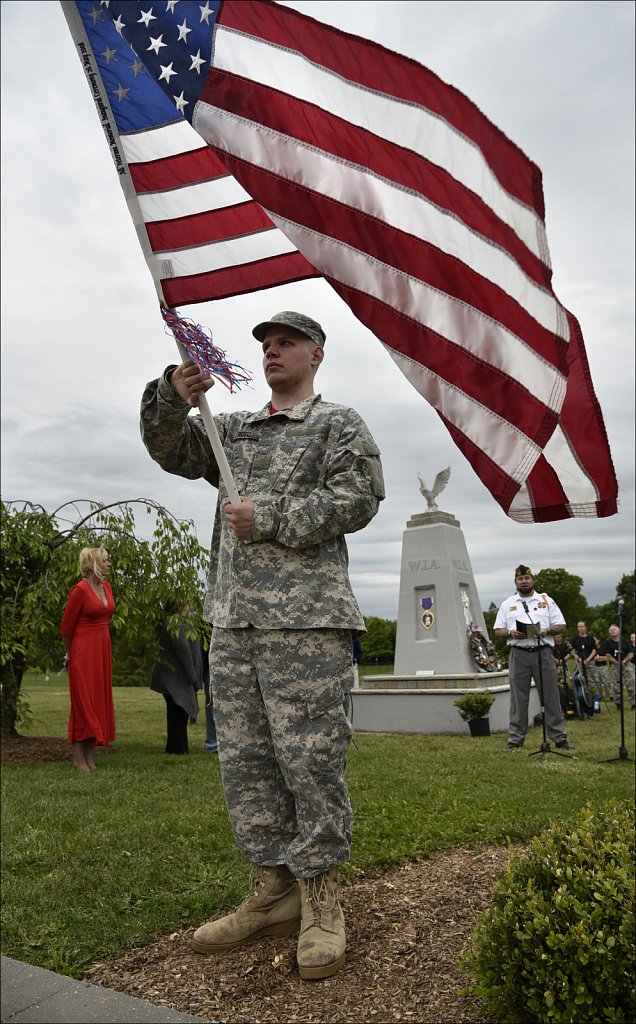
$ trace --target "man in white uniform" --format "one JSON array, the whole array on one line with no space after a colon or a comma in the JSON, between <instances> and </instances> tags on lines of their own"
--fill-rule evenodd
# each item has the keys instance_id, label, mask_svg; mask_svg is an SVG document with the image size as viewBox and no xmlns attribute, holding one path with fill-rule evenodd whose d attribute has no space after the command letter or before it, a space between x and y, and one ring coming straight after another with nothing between
<instances>
[{"instance_id":1,"label":"man in white uniform","mask_svg":"<svg viewBox=\"0 0 636 1024\"><path fill-rule=\"evenodd\" d=\"M499 609L494 626L497 635L507 637L509 646L510 717L507 749L516 750L523 746L528 726L528 708L531 682L533 678L538 687L543 684L543 702L547 736L561 749L572 749L563 726L563 715L559 698L556 668L552 650L554 637L565 630L564 617L557 605L548 595L535 593L533 572L526 565L519 565L515 570L516 592L504 601ZM536 626L542 639L540 645L536 634L532 635L532 624ZM522 623L531 627L530 634L517 627ZM541 666L541 677L539 677L539 661Z\"/></svg>"}]
</instances>

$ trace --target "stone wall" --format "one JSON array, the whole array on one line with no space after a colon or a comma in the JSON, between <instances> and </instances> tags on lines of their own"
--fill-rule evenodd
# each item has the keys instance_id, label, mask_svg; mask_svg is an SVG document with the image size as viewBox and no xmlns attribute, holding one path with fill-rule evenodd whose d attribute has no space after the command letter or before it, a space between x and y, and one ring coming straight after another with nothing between
<instances>
[{"instance_id":1,"label":"stone wall","mask_svg":"<svg viewBox=\"0 0 636 1024\"><path fill-rule=\"evenodd\" d=\"M489 714L491 732L507 732L509 717L509 686L507 680L508 672L484 674L468 677L459 675L427 677L362 676L360 687L353 690L353 729L362 732L386 732L412 734L425 733L470 734L468 723L462 720L454 703L458 696L475 689L482 689L496 697ZM533 682L530 695L529 712L529 724L541 710L538 695Z\"/></svg>"}]
</instances>

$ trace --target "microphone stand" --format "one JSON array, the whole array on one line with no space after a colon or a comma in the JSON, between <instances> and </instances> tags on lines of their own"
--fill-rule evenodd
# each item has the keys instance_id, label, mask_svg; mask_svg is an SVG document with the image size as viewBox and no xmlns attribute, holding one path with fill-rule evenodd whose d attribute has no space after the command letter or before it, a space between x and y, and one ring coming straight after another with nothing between
<instances>
[{"instance_id":1,"label":"microphone stand","mask_svg":"<svg viewBox=\"0 0 636 1024\"><path fill-rule=\"evenodd\" d=\"M539 750L533 752L528 755L529 757L539 755L543 758L546 754L550 754L567 758L572 756L552 749L547 737L544 692L544 686L542 666L542 648L549 649L549 645L542 638L539 624L532 621L525 601L521 601L530 623L534 626L537 644L539 695L541 710L543 738Z\"/></svg>"},{"instance_id":2,"label":"microphone stand","mask_svg":"<svg viewBox=\"0 0 636 1024\"><path fill-rule=\"evenodd\" d=\"M624 602L621 598L618 603L619 632L617 658L617 671L619 687L619 705L621 732L621 744L619 748L617 756L600 760L594 763L609 763L617 761L626 760L634 763L634 758L630 758L625 742L624 707L624 694L622 664L622 627Z\"/></svg>"}]
</instances>

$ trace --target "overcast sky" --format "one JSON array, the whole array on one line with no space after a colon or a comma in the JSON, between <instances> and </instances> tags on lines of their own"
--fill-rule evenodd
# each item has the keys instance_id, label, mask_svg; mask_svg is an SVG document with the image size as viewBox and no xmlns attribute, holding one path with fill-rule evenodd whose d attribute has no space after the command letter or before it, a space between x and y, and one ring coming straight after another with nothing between
<instances>
[{"instance_id":1,"label":"overcast sky","mask_svg":"<svg viewBox=\"0 0 636 1024\"><path fill-rule=\"evenodd\" d=\"M507 518L457 449L436 414L410 386L377 340L359 323L324 281L312 281L180 310L213 330L215 342L256 375L253 389L232 397L219 385L209 397L213 411L260 407L269 397L261 382L260 351L250 332L253 325L282 309L299 309L321 321L327 333L326 358L316 381L325 399L353 405L365 418L383 453L387 497L371 526L349 539L352 582L364 614L396 618L403 530L410 516L427 508L416 477L418 470L430 484L439 470L451 466L451 477L439 505L460 519L483 608L511 592L514 566L522 561L536 569L561 566L583 577L585 594L591 604L613 599L617 581L634 567L634 370L633 249L634 3L628 2L340 2L289 3L304 12L415 58L468 95L543 171L548 235L557 297L579 318L619 480L621 514L606 519L523 526ZM2 342L2 499L29 499L51 509L77 497L106 502L146 496L164 504L179 517L194 519L201 542L208 546L216 491L206 484L167 476L150 460L139 438L138 409L143 386L176 359L174 344L164 333L154 290L62 11L56 2L2 2L3 265Z\"/></svg>"}]
</instances>

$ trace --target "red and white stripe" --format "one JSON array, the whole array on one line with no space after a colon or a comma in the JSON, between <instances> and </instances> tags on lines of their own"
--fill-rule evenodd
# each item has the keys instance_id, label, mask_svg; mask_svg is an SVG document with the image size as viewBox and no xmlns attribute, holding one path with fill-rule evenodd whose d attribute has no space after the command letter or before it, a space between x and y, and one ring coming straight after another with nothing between
<instances>
[{"instance_id":1,"label":"red and white stripe","mask_svg":"<svg viewBox=\"0 0 636 1024\"><path fill-rule=\"evenodd\" d=\"M120 137L131 179L120 179L159 295L172 307L237 294L322 275L386 348L412 384L438 412L458 447L507 514L520 522L547 521L576 516L604 516L616 513L617 485L600 409L596 400L578 323L555 297L545 229L541 171L463 95L416 62L266 0L223 0L214 30L212 66L190 123L184 121Z\"/></svg>"},{"instance_id":2,"label":"red and white stripe","mask_svg":"<svg viewBox=\"0 0 636 1024\"><path fill-rule=\"evenodd\" d=\"M264 211L230 174L188 122L182 121L143 132L120 135L135 191L136 207L141 217L147 238L146 257L154 279L166 302L172 307L227 296L318 275L292 244L274 226Z\"/></svg>"},{"instance_id":3,"label":"red and white stripe","mask_svg":"<svg viewBox=\"0 0 636 1024\"><path fill-rule=\"evenodd\" d=\"M579 515L608 515L615 511L616 485L604 428L589 376L578 376L577 404L595 412L592 444L602 458L580 457L577 422L565 429L561 419L572 383L572 319L552 291L540 171L468 99L415 62L270 2L224 0L215 27L212 68L194 113L193 125L248 194L257 200L288 241L328 280L357 316L381 340L410 381L435 408L487 487L511 517L522 521ZM187 255L194 273L198 253Z\"/></svg>"}]
</instances>

